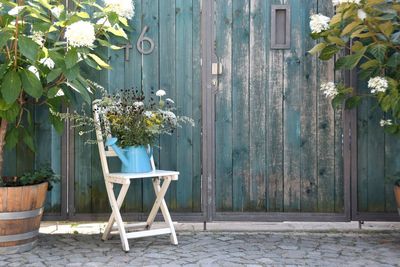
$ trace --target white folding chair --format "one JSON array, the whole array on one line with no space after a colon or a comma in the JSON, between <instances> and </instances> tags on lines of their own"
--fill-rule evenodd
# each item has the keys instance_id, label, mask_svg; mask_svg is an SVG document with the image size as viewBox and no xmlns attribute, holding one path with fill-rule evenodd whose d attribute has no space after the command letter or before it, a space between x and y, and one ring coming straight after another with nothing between
<instances>
[{"instance_id":1,"label":"white folding chair","mask_svg":"<svg viewBox=\"0 0 400 267\"><path fill-rule=\"evenodd\" d=\"M96 133L102 169L105 181L106 188L112 212L102 237L102 240L107 240L110 236L111 231L117 230L120 236L122 247L125 252L129 252L129 246L128 239L159 235L170 234L171 243L177 246L178 242L173 223L164 197L171 182L178 180L179 172L173 171L156 170L153 157L150 158L152 171L147 173L110 173L108 166L107 157L115 157L117 156L111 147L106 150L104 145L102 131L102 121L94 103L93 108L94 120L96 124ZM131 179L147 179L152 178L153 187L156 195L156 199L148 217L146 222L131 224L124 224L121 216L120 209L129 188ZM157 214L160 209L164 219L168 227L160 229L156 229L152 230L151 227ZM122 186L117 199L113 189L114 184L121 184ZM142 228L142 230L131 232L127 232L128 229L139 229Z\"/></svg>"}]
</instances>

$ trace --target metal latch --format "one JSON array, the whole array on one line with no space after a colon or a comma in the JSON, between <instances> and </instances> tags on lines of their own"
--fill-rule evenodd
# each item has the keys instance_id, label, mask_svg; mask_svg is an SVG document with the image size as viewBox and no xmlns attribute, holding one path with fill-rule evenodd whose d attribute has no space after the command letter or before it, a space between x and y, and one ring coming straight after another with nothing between
<instances>
[{"instance_id":1,"label":"metal latch","mask_svg":"<svg viewBox=\"0 0 400 267\"><path fill-rule=\"evenodd\" d=\"M212 63L212 75L221 75L223 72L223 67L222 63Z\"/></svg>"}]
</instances>

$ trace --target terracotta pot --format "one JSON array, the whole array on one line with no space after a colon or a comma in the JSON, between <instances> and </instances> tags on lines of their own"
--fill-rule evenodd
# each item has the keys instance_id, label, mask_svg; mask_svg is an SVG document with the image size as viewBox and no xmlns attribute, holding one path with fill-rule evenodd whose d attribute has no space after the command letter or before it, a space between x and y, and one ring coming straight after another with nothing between
<instances>
[{"instance_id":1,"label":"terracotta pot","mask_svg":"<svg viewBox=\"0 0 400 267\"><path fill-rule=\"evenodd\" d=\"M43 208L47 192L48 184L47 182L36 185L15 187L0 187L0 254L12 254L30 250L36 245L41 219L43 212Z\"/></svg>"},{"instance_id":2,"label":"terracotta pot","mask_svg":"<svg viewBox=\"0 0 400 267\"><path fill-rule=\"evenodd\" d=\"M394 192L397 205L399 216L400 214L400 186L395 185L394 188Z\"/></svg>"}]
</instances>

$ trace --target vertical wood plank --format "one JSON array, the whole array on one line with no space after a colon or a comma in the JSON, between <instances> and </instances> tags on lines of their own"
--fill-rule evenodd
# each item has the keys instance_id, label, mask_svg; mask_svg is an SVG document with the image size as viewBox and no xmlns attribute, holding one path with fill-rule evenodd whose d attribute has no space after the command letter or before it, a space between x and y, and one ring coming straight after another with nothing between
<instances>
[{"instance_id":1,"label":"vertical wood plank","mask_svg":"<svg viewBox=\"0 0 400 267\"><path fill-rule=\"evenodd\" d=\"M156 92L159 88L159 37L159 5L158 1L150 0L142 0L142 27L146 26L150 27L146 35L154 41L155 46L153 52L150 54L143 56L142 71L142 81L143 89L145 93L146 99L148 99L152 96L151 92ZM149 211L153 205L155 197L154 192L151 181L147 179L148 180L143 181L143 211ZM154 158L158 160L158 156Z\"/></svg>"},{"instance_id":2,"label":"vertical wood plank","mask_svg":"<svg viewBox=\"0 0 400 267\"><path fill-rule=\"evenodd\" d=\"M312 1L308 1L304 8L301 9L302 25L303 32L303 54L302 61L301 106L301 156L301 173L300 171L301 181L300 195L301 197L301 212L312 212L317 210L318 198L317 175L317 124L317 93L318 91L316 78L317 76L317 57L305 53L315 45L315 41L308 37L310 32L309 25L309 15L317 12L317 2Z\"/></svg>"},{"instance_id":3,"label":"vertical wood plank","mask_svg":"<svg viewBox=\"0 0 400 267\"><path fill-rule=\"evenodd\" d=\"M192 98L192 116L196 126L193 128L192 137L193 146L192 155L193 183L192 181L192 212L201 212L201 139L201 127L202 123L201 116L202 111L201 98L201 32L201 0L193 0L192 28L193 36L192 44L193 48L192 56L193 72L192 89L193 93Z\"/></svg>"},{"instance_id":4,"label":"vertical wood plank","mask_svg":"<svg viewBox=\"0 0 400 267\"><path fill-rule=\"evenodd\" d=\"M176 101L176 77L175 69L176 71L175 61L176 57L175 52L176 43L175 41L176 37L175 28L175 10L176 12L175 0L169 0L167 1L160 1L159 5L160 13L160 44L162 44L159 49L160 57L159 59L160 63L160 87L164 89L167 93L167 97L171 98ZM171 170L177 170L177 136L176 131L170 136L161 136L160 141L161 148L160 151L160 169ZM175 210L177 207L177 183L171 183L168 191L166 197L169 209Z\"/></svg>"},{"instance_id":5,"label":"vertical wood plank","mask_svg":"<svg viewBox=\"0 0 400 267\"><path fill-rule=\"evenodd\" d=\"M268 12L266 1L260 0L252 0L250 3L250 60L249 69L250 73L249 90L250 122L250 175L249 196L248 211L258 211L265 210L265 202L266 154L266 100L267 80L267 72L268 68L267 61L267 49L269 48L267 42L267 34L269 31L270 12Z\"/></svg>"},{"instance_id":6,"label":"vertical wood plank","mask_svg":"<svg viewBox=\"0 0 400 267\"><path fill-rule=\"evenodd\" d=\"M396 176L399 172L400 162L400 158L398 155L398 151L400 151L400 143L398 137L389 134L385 134L385 174L383 179L385 183L384 196L385 200L384 207L384 212L396 212L397 208L395 199L393 191L394 181L393 180L385 181L386 177Z\"/></svg>"},{"instance_id":7,"label":"vertical wood plank","mask_svg":"<svg viewBox=\"0 0 400 267\"><path fill-rule=\"evenodd\" d=\"M334 191L335 181L334 177L335 173L334 166L335 162L334 147L334 137L335 126L333 109L329 99L327 99L319 90L317 98L318 128L317 130L318 136L317 140L318 144L318 210L325 212L334 212ZM333 69L334 61L331 60L326 62L318 61L318 68L319 72L318 81L318 86L319 88L321 83L334 82L334 76ZM331 1L320 1L318 4L318 12L332 17L334 10Z\"/></svg>"},{"instance_id":8,"label":"vertical wood plank","mask_svg":"<svg viewBox=\"0 0 400 267\"><path fill-rule=\"evenodd\" d=\"M215 52L217 57L223 65L223 73L218 76L219 89L216 95L215 116L216 123L215 127L216 141L216 181L216 190L216 211L231 211L233 207L233 195L233 180L232 171L233 167L232 154L232 136L233 132L232 125L232 39L232 24L233 17L232 0L220 1L214 0L215 12L216 14L214 24L216 36L214 37L216 41L215 48Z\"/></svg>"},{"instance_id":9,"label":"vertical wood plank","mask_svg":"<svg viewBox=\"0 0 400 267\"><path fill-rule=\"evenodd\" d=\"M267 199L267 211L273 212L276 211L283 211L283 102L284 86L283 82L284 78L282 70L284 66L284 54L282 50L269 50L269 71L268 75L269 79L267 98L268 96L267 115L267 136L266 140L267 148L267 190L268 194ZM271 4L284 4L285 1L276 0L271 2ZM271 6L267 9L270 10Z\"/></svg>"},{"instance_id":10,"label":"vertical wood plank","mask_svg":"<svg viewBox=\"0 0 400 267\"><path fill-rule=\"evenodd\" d=\"M301 66L301 58L304 50L301 17L301 6L300 1L294 0L287 3L291 5L291 49L284 51L284 65L282 70L284 73L284 103L283 110L284 130L283 144L284 154L284 211L292 212L296 212L300 211L300 180L301 158L300 147L301 143L300 134L300 116L301 94L301 81L302 77Z\"/></svg>"},{"instance_id":11,"label":"vertical wood plank","mask_svg":"<svg viewBox=\"0 0 400 267\"><path fill-rule=\"evenodd\" d=\"M233 92L232 97L233 129L233 208L234 211L244 211L247 207L249 203L249 195L251 178L250 173L249 142L250 142L249 129L249 56L249 19L249 1L245 0L233 0L233 10L232 57L232 71L233 75L232 80L232 88Z\"/></svg>"},{"instance_id":12,"label":"vertical wood plank","mask_svg":"<svg viewBox=\"0 0 400 267\"><path fill-rule=\"evenodd\" d=\"M370 110L368 102L364 102L363 104L358 107L357 112L357 157L358 161L357 166L357 193L358 211L363 212L368 211L368 153L368 118ZM361 81L358 81L359 89L361 93L362 93L366 86L362 85Z\"/></svg>"},{"instance_id":13,"label":"vertical wood plank","mask_svg":"<svg viewBox=\"0 0 400 267\"><path fill-rule=\"evenodd\" d=\"M192 24L193 8L192 1L176 0L176 60L179 64L176 64L176 77L177 99L178 114L192 117L193 105L192 107L193 90L192 86L193 82L193 59L192 55L193 51L192 43L193 41ZM192 201L193 169L192 161L193 141L192 136L193 130L190 125L185 125L177 131L178 136L177 151L177 165L180 172L180 179L177 185L177 190L178 210L183 211L192 211Z\"/></svg>"}]
</instances>

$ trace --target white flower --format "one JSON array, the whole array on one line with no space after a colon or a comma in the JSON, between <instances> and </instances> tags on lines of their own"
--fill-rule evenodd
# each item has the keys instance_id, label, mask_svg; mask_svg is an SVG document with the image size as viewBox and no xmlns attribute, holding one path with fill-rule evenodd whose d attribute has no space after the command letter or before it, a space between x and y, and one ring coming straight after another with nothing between
<instances>
[{"instance_id":1,"label":"white flower","mask_svg":"<svg viewBox=\"0 0 400 267\"><path fill-rule=\"evenodd\" d=\"M79 135L81 136L85 133L83 131L79 131Z\"/></svg>"},{"instance_id":2,"label":"white flower","mask_svg":"<svg viewBox=\"0 0 400 267\"><path fill-rule=\"evenodd\" d=\"M310 16L311 21L310 22L310 26L312 33L319 33L330 28L329 27L330 18L321 14L314 14Z\"/></svg>"},{"instance_id":3,"label":"white flower","mask_svg":"<svg viewBox=\"0 0 400 267\"><path fill-rule=\"evenodd\" d=\"M15 7L10 10L9 10L8 14L11 16L16 16L26 7L24 6L17 6Z\"/></svg>"},{"instance_id":4,"label":"white flower","mask_svg":"<svg viewBox=\"0 0 400 267\"><path fill-rule=\"evenodd\" d=\"M51 13L52 13L54 17L59 18L63 10L59 7L55 7L51 9Z\"/></svg>"},{"instance_id":5,"label":"white flower","mask_svg":"<svg viewBox=\"0 0 400 267\"><path fill-rule=\"evenodd\" d=\"M39 72L37 68L34 66L30 66L29 65L28 70L34 74L35 74L36 77L40 80Z\"/></svg>"},{"instance_id":6,"label":"white flower","mask_svg":"<svg viewBox=\"0 0 400 267\"><path fill-rule=\"evenodd\" d=\"M96 39L93 25L89 22L83 21L78 21L68 26L65 33L65 36L69 45L75 47L91 47Z\"/></svg>"},{"instance_id":7,"label":"white flower","mask_svg":"<svg viewBox=\"0 0 400 267\"><path fill-rule=\"evenodd\" d=\"M39 31L33 31L31 36L30 36L32 40L38 44L38 45L42 47L43 46L45 42L45 38L43 32Z\"/></svg>"},{"instance_id":8,"label":"white flower","mask_svg":"<svg viewBox=\"0 0 400 267\"><path fill-rule=\"evenodd\" d=\"M348 4L352 4L352 3L356 4L360 4L361 0L332 0L333 6L337 6L338 5L347 3Z\"/></svg>"},{"instance_id":9,"label":"white flower","mask_svg":"<svg viewBox=\"0 0 400 267\"><path fill-rule=\"evenodd\" d=\"M390 120L386 120L382 119L380 121L380 125L381 127L393 125L392 120L388 119Z\"/></svg>"},{"instance_id":10,"label":"white flower","mask_svg":"<svg viewBox=\"0 0 400 267\"><path fill-rule=\"evenodd\" d=\"M171 103L171 104L175 104L175 103L172 99L168 98L164 101Z\"/></svg>"},{"instance_id":11,"label":"white flower","mask_svg":"<svg viewBox=\"0 0 400 267\"><path fill-rule=\"evenodd\" d=\"M363 9L359 9L357 12L358 17L362 20L365 20L366 16L367 18L367 14Z\"/></svg>"},{"instance_id":12,"label":"white flower","mask_svg":"<svg viewBox=\"0 0 400 267\"><path fill-rule=\"evenodd\" d=\"M166 92L165 91L160 89L160 91L159 89L156 93L156 97L157 96L161 97L166 95Z\"/></svg>"},{"instance_id":13,"label":"white flower","mask_svg":"<svg viewBox=\"0 0 400 267\"><path fill-rule=\"evenodd\" d=\"M154 114L150 111L145 111L144 114L147 118L151 118L153 115Z\"/></svg>"},{"instance_id":14,"label":"white flower","mask_svg":"<svg viewBox=\"0 0 400 267\"><path fill-rule=\"evenodd\" d=\"M372 94L382 92L384 93L387 90L388 86L388 81L383 77L373 77L375 78L371 78L368 82L368 86L371 90L371 92Z\"/></svg>"},{"instance_id":15,"label":"white flower","mask_svg":"<svg viewBox=\"0 0 400 267\"><path fill-rule=\"evenodd\" d=\"M4 4L0 3L0 9L2 9L3 5Z\"/></svg>"},{"instance_id":16,"label":"white flower","mask_svg":"<svg viewBox=\"0 0 400 267\"><path fill-rule=\"evenodd\" d=\"M39 62L43 65L50 69L54 69L55 63L51 58L42 58Z\"/></svg>"},{"instance_id":17,"label":"white flower","mask_svg":"<svg viewBox=\"0 0 400 267\"><path fill-rule=\"evenodd\" d=\"M144 106L144 103L140 101L137 101L133 103L133 107L137 109Z\"/></svg>"},{"instance_id":18,"label":"white flower","mask_svg":"<svg viewBox=\"0 0 400 267\"><path fill-rule=\"evenodd\" d=\"M339 93L337 89L335 84L332 82L327 82L329 83L325 83L321 84L321 89L320 89L327 98L332 98L336 97Z\"/></svg>"},{"instance_id":19,"label":"white flower","mask_svg":"<svg viewBox=\"0 0 400 267\"><path fill-rule=\"evenodd\" d=\"M97 25L101 25L105 27L111 27L111 23L109 22L108 18L104 17L106 18L103 18L99 19L96 23Z\"/></svg>"},{"instance_id":20,"label":"white flower","mask_svg":"<svg viewBox=\"0 0 400 267\"><path fill-rule=\"evenodd\" d=\"M61 89L59 90L58 91L55 96L64 96L64 93Z\"/></svg>"},{"instance_id":21,"label":"white flower","mask_svg":"<svg viewBox=\"0 0 400 267\"><path fill-rule=\"evenodd\" d=\"M116 13L120 16L125 18L130 19L134 16L135 12L135 8L132 0L104 0L105 6L108 8L112 11Z\"/></svg>"}]
</instances>

